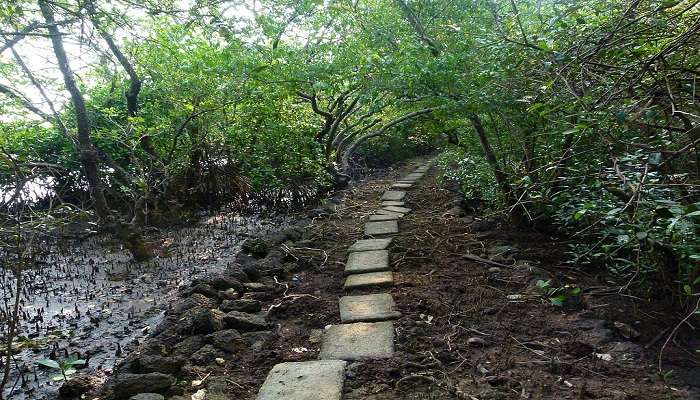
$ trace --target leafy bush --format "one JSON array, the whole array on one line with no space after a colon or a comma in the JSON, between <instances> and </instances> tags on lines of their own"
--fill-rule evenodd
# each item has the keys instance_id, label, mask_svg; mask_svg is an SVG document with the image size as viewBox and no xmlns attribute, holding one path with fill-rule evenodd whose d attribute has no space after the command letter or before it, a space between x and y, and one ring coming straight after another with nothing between
<instances>
[{"instance_id":1,"label":"leafy bush","mask_svg":"<svg viewBox=\"0 0 700 400\"><path fill-rule=\"evenodd\" d=\"M503 195L498 189L496 182L485 161L479 156L461 149L453 148L441 153L438 159L438 165L441 171L441 177L442 181L449 185L452 184L456 185L460 193L468 200L477 200L483 203L486 208L494 210L499 209L503 204Z\"/></svg>"}]
</instances>

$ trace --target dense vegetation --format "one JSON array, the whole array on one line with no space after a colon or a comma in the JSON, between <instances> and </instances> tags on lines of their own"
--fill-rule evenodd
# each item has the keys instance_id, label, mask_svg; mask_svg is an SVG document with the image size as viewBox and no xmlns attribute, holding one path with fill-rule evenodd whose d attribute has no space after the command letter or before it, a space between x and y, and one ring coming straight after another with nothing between
<instances>
[{"instance_id":1,"label":"dense vegetation","mask_svg":"<svg viewBox=\"0 0 700 400\"><path fill-rule=\"evenodd\" d=\"M577 266L598 265L642 288L655 288L672 293L677 304L692 308L700 288L700 251L697 238L700 111L697 79L700 74L700 7L697 0L557 1L470 0L240 1L36 1L7 2L0 5L0 150L0 178L5 227L42 230L79 215L118 237L138 259L150 256L140 237L146 226L179 219L198 208L229 204L276 207L301 204L359 174L360 168L441 148L445 180L456 184L467 199L480 201L487 211L509 215L515 223L570 237L572 262ZM38 182L49 186L53 195L29 208L22 191Z\"/></svg>"}]
</instances>

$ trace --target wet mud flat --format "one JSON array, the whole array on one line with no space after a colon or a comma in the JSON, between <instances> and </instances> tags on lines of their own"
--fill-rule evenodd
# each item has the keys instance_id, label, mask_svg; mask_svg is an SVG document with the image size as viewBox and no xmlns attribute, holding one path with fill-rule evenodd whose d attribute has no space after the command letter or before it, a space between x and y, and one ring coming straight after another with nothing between
<instances>
[{"instance_id":1,"label":"wet mud flat","mask_svg":"<svg viewBox=\"0 0 700 400\"><path fill-rule=\"evenodd\" d=\"M201 276L222 271L231 264L246 239L271 233L287 226L291 218L283 217L240 216L224 212L202 217L200 221L189 226L170 229L149 236L148 240L158 257L148 263L134 263L127 252L107 237L94 236L79 242L74 241L48 246L31 269L24 271L20 308L21 321L13 347L15 351L4 398L21 399L55 399L63 382L54 379L60 372L36 364L38 360L49 358L61 363L71 358L86 360L86 365L76 365L78 375L90 375L90 384L97 385L111 375L114 365L142 342L163 319L163 315L172 305L180 289ZM11 308L15 292L14 275L2 266L0 281L5 313ZM7 351L4 338L1 351ZM8 318L4 314L1 322L5 324Z\"/></svg>"}]
</instances>

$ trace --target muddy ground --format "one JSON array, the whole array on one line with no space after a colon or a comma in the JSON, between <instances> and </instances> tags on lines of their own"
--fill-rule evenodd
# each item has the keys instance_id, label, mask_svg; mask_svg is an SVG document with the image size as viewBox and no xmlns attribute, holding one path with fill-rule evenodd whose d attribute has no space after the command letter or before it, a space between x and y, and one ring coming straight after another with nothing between
<instances>
[{"instance_id":1,"label":"muddy ground","mask_svg":"<svg viewBox=\"0 0 700 400\"><path fill-rule=\"evenodd\" d=\"M349 364L344 399L677 399L698 398L698 361L693 353L700 345L686 330L667 346L662 370L664 378L657 369L657 354L666 337L658 334L676 323L680 316L657 300L648 301L617 290L621 284L605 281L600 271L581 271L565 263L563 244L544 236L514 229L507 223L463 214L455 206L455 194L437 184L435 169L407 195L407 205L415 210L402 220L391 250L396 285L390 289L403 316L396 322L396 355L392 359ZM379 207L379 193L422 160L388 169L383 177L355 183L345 194L344 201L310 213L307 220L263 240L258 246L239 254L222 275L194 281L166 313L164 320L137 349L129 352L115 370L115 377L100 395L94 392L88 398L126 398L144 388L144 381L173 400L204 398L212 400L253 399L273 364L316 359L324 326L340 323L336 304L343 293L343 271L347 248L361 236L366 217ZM538 281L550 281L549 288L581 288L581 294L568 296L562 306L554 306L536 286ZM464 258L467 253L495 261L503 266L489 265Z\"/></svg>"},{"instance_id":2,"label":"muddy ground","mask_svg":"<svg viewBox=\"0 0 700 400\"><path fill-rule=\"evenodd\" d=\"M134 263L128 253L106 236L93 236L80 241L70 240L53 243L36 262L35 268L25 271L21 308L22 321L14 347L22 350L14 356L10 379L5 391L6 399L56 399L61 381L52 379L59 375L58 371L37 366L37 360L52 358L61 362L71 357L87 360L87 365L77 367L91 375L93 383L98 384L109 376L116 362L138 346L161 321L164 312L178 296L178 289L204 274L223 270L232 263L246 237L269 234L288 225L289 217L238 216L234 213L224 211L211 215L202 215L201 220L186 227L177 227L149 234L148 239L158 256L150 263ZM2 280L2 292L7 305L13 302L14 282L11 275L5 274Z\"/></svg>"}]
</instances>

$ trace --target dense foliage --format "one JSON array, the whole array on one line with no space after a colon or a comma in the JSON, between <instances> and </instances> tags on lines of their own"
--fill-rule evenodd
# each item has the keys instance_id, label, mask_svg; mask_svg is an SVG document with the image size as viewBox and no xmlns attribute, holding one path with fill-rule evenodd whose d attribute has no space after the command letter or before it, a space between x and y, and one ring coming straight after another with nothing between
<instances>
[{"instance_id":1,"label":"dense foliage","mask_svg":"<svg viewBox=\"0 0 700 400\"><path fill-rule=\"evenodd\" d=\"M1 165L0 179L9 189L46 175L61 201L96 209L97 219L128 243L143 225L171 219L197 207L236 202L240 205L301 203L354 174L360 165L376 166L443 146L444 178L457 183L461 193L497 212L506 211L517 223L569 236L573 263L602 265L635 284L652 274L683 303L700 290L700 253L697 236L699 163L695 146L700 138L697 80L700 68L700 8L695 0L562 1L462 0L369 0L349 1L275 0L259 2L145 2L137 7L130 1L63 2L42 0L0 5L2 36L0 59ZM69 49L66 59L73 65L77 88L72 92L53 39L45 37L52 17ZM90 179L88 153L94 145L98 179ZM83 95L89 127L81 129L79 95ZM101 213L97 194L104 190L108 205ZM38 48L49 57L32 56ZM3 208L12 208L5 195Z\"/></svg>"}]
</instances>

